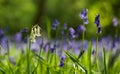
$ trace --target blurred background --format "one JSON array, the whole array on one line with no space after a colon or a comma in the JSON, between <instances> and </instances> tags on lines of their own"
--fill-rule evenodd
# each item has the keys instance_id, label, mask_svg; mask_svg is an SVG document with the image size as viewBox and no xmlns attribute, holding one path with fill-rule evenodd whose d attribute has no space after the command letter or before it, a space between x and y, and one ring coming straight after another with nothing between
<instances>
[{"instance_id":1,"label":"blurred background","mask_svg":"<svg viewBox=\"0 0 120 74\"><path fill-rule=\"evenodd\" d=\"M118 33L120 32L119 28L120 28L119 24L120 12L120 0L0 0L0 28L5 29L9 29L9 34L13 34L19 31L24 28L28 28L30 31L31 26L36 25L34 24L39 24L44 32L46 32L46 28L47 24L51 24L51 26L53 22L56 18L58 20L61 26L66 22L69 27L73 27L75 28L81 24L82 24L82 21L79 15L82 10L86 8L88 9L88 15L89 23L90 24L86 25L87 30L86 31L86 38L89 39L95 36L96 32L96 26L94 23L95 16L100 13L100 17L102 29L102 36L109 36L107 35L114 36L115 34L115 30L117 27ZM116 27L113 26L113 19L114 17L118 18L118 26Z\"/></svg>"}]
</instances>

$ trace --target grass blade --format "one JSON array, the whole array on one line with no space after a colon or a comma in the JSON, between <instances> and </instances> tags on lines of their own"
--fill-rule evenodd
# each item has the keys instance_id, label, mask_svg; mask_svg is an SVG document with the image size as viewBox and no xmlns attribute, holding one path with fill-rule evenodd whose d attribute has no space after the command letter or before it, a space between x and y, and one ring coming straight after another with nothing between
<instances>
[{"instance_id":1,"label":"grass blade","mask_svg":"<svg viewBox=\"0 0 120 74\"><path fill-rule=\"evenodd\" d=\"M88 55L87 53L88 57L87 55L88 58L87 59L88 63L87 61L88 65L88 74L91 74L91 56L92 44L93 43L89 42L88 51Z\"/></svg>"},{"instance_id":2,"label":"grass blade","mask_svg":"<svg viewBox=\"0 0 120 74\"><path fill-rule=\"evenodd\" d=\"M79 60L68 51L65 51L65 52L69 57L75 64L79 64L78 65L83 72L87 73L87 71L79 62Z\"/></svg>"},{"instance_id":3,"label":"grass blade","mask_svg":"<svg viewBox=\"0 0 120 74\"><path fill-rule=\"evenodd\" d=\"M3 73L1 74L6 74L4 69L0 68L0 71Z\"/></svg>"},{"instance_id":4,"label":"grass blade","mask_svg":"<svg viewBox=\"0 0 120 74\"><path fill-rule=\"evenodd\" d=\"M107 74L106 65L106 59L105 48L103 48L103 53L104 65L105 74Z\"/></svg>"},{"instance_id":5,"label":"grass blade","mask_svg":"<svg viewBox=\"0 0 120 74\"><path fill-rule=\"evenodd\" d=\"M34 52L32 53L36 56L37 60L42 61L40 62L46 65L49 66L44 58L43 58Z\"/></svg>"}]
</instances>

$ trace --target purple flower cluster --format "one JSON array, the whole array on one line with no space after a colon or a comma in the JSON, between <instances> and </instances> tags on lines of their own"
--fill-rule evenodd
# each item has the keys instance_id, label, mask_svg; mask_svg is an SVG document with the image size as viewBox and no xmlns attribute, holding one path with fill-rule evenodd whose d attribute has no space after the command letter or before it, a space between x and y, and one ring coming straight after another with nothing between
<instances>
[{"instance_id":1,"label":"purple flower cluster","mask_svg":"<svg viewBox=\"0 0 120 74\"><path fill-rule=\"evenodd\" d=\"M97 31L98 34L101 34L102 33L102 29L100 25L100 14L98 14L95 18L95 23L96 25L98 30Z\"/></svg>"},{"instance_id":2,"label":"purple flower cluster","mask_svg":"<svg viewBox=\"0 0 120 74\"><path fill-rule=\"evenodd\" d=\"M69 30L69 34L71 39L75 38L76 36L74 28L70 27Z\"/></svg>"},{"instance_id":3,"label":"purple flower cluster","mask_svg":"<svg viewBox=\"0 0 120 74\"><path fill-rule=\"evenodd\" d=\"M61 56L60 61L60 62L59 66L62 67L64 66L65 57Z\"/></svg>"},{"instance_id":4,"label":"purple flower cluster","mask_svg":"<svg viewBox=\"0 0 120 74\"><path fill-rule=\"evenodd\" d=\"M0 29L0 45L3 49L7 49L7 40L2 29Z\"/></svg>"},{"instance_id":5,"label":"purple flower cluster","mask_svg":"<svg viewBox=\"0 0 120 74\"><path fill-rule=\"evenodd\" d=\"M52 30L56 30L59 24L58 20L56 19L55 19L52 25Z\"/></svg>"},{"instance_id":6,"label":"purple flower cluster","mask_svg":"<svg viewBox=\"0 0 120 74\"><path fill-rule=\"evenodd\" d=\"M61 30L61 34L64 35L65 35L65 31L67 30L67 25L68 24L64 23Z\"/></svg>"},{"instance_id":7,"label":"purple flower cluster","mask_svg":"<svg viewBox=\"0 0 120 74\"><path fill-rule=\"evenodd\" d=\"M67 24L65 22L63 25L63 30L66 30L67 28Z\"/></svg>"},{"instance_id":8,"label":"purple flower cluster","mask_svg":"<svg viewBox=\"0 0 120 74\"><path fill-rule=\"evenodd\" d=\"M27 28L22 29L20 32L23 33L27 33L28 32Z\"/></svg>"},{"instance_id":9,"label":"purple flower cluster","mask_svg":"<svg viewBox=\"0 0 120 74\"><path fill-rule=\"evenodd\" d=\"M118 47L118 43L119 39L118 39L117 35L115 35L113 40L112 47L113 49L117 49Z\"/></svg>"},{"instance_id":10,"label":"purple flower cluster","mask_svg":"<svg viewBox=\"0 0 120 74\"><path fill-rule=\"evenodd\" d=\"M54 52L56 49L56 44L54 43L51 47L50 45L50 49L49 47L51 53L55 53Z\"/></svg>"},{"instance_id":11,"label":"purple flower cluster","mask_svg":"<svg viewBox=\"0 0 120 74\"><path fill-rule=\"evenodd\" d=\"M79 25L77 28L77 32L80 33L81 33L87 29L82 25Z\"/></svg>"},{"instance_id":12,"label":"purple flower cluster","mask_svg":"<svg viewBox=\"0 0 120 74\"><path fill-rule=\"evenodd\" d=\"M83 19L84 24L88 24L89 23L87 14L88 10L89 9L86 9L82 10L82 11L79 16L82 18L80 19Z\"/></svg>"},{"instance_id":13,"label":"purple flower cluster","mask_svg":"<svg viewBox=\"0 0 120 74\"><path fill-rule=\"evenodd\" d=\"M115 28L118 24L118 20L115 16L113 19L113 25Z\"/></svg>"},{"instance_id":14,"label":"purple flower cluster","mask_svg":"<svg viewBox=\"0 0 120 74\"><path fill-rule=\"evenodd\" d=\"M1 40L4 36L4 33L2 29L0 29L0 38Z\"/></svg>"}]
</instances>

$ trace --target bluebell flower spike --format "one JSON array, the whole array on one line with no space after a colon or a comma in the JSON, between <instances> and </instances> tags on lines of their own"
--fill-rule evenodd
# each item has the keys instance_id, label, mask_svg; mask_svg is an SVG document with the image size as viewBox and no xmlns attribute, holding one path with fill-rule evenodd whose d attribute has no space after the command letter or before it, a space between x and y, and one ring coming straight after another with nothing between
<instances>
[{"instance_id":1,"label":"bluebell flower spike","mask_svg":"<svg viewBox=\"0 0 120 74\"><path fill-rule=\"evenodd\" d=\"M59 24L58 20L56 19L55 19L52 25L52 30L56 30Z\"/></svg>"},{"instance_id":2,"label":"bluebell flower spike","mask_svg":"<svg viewBox=\"0 0 120 74\"><path fill-rule=\"evenodd\" d=\"M118 20L115 16L113 19L113 25L115 28L118 24Z\"/></svg>"}]
</instances>

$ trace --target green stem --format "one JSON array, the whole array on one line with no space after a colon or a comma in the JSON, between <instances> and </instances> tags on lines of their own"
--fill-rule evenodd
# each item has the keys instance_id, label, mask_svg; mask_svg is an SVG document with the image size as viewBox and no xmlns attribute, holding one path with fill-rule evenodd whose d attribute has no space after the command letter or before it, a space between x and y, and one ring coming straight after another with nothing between
<instances>
[{"instance_id":1,"label":"green stem","mask_svg":"<svg viewBox=\"0 0 120 74\"><path fill-rule=\"evenodd\" d=\"M39 61L40 66L40 70L41 74L42 74L42 63L43 62ZM39 56L41 56L41 50L40 48Z\"/></svg>"},{"instance_id":2,"label":"green stem","mask_svg":"<svg viewBox=\"0 0 120 74\"><path fill-rule=\"evenodd\" d=\"M83 30L82 37L82 52L84 49L84 38L85 32Z\"/></svg>"},{"instance_id":3,"label":"green stem","mask_svg":"<svg viewBox=\"0 0 120 74\"><path fill-rule=\"evenodd\" d=\"M48 64L51 64L51 62L52 58L51 60L52 56L50 54L50 50L48 50L46 57ZM49 67L47 65L46 69L46 73L49 74ZM48 43L48 48L50 48L50 40Z\"/></svg>"},{"instance_id":4,"label":"green stem","mask_svg":"<svg viewBox=\"0 0 120 74\"><path fill-rule=\"evenodd\" d=\"M57 57L56 52L56 47L55 50L55 69L57 64L56 55Z\"/></svg>"},{"instance_id":5,"label":"green stem","mask_svg":"<svg viewBox=\"0 0 120 74\"><path fill-rule=\"evenodd\" d=\"M118 34L119 30L119 25L115 28L115 32L117 36L119 36L119 32Z\"/></svg>"},{"instance_id":6,"label":"green stem","mask_svg":"<svg viewBox=\"0 0 120 74\"><path fill-rule=\"evenodd\" d=\"M83 55L84 51L84 41L85 35L85 31L83 31L82 34L82 49L79 54L78 57L78 59ZM83 24L83 26L84 26L84 25Z\"/></svg>"},{"instance_id":7,"label":"green stem","mask_svg":"<svg viewBox=\"0 0 120 74\"><path fill-rule=\"evenodd\" d=\"M65 63L65 67L64 74L67 74L67 57L66 55Z\"/></svg>"},{"instance_id":8,"label":"green stem","mask_svg":"<svg viewBox=\"0 0 120 74\"><path fill-rule=\"evenodd\" d=\"M42 50L43 42L43 37L41 37L42 39L42 45L40 47L39 56L43 55L42 54ZM40 66L40 70L41 74L42 74L42 62L41 61L39 62ZM38 59L38 61L39 61L39 60Z\"/></svg>"},{"instance_id":9,"label":"green stem","mask_svg":"<svg viewBox=\"0 0 120 74\"><path fill-rule=\"evenodd\" d=\"M30 74L31 73L30 70L30 47L31 43L29 38L28 40L28 44L27 53L27 73Z\"/></svg>"},{"instance_id":10,"label":"green stem","mask_svg":"<svg viewBox=\"0 0 120 74\"><path fill-rule=\"evenodd\" d=\"M98 36L97 34L96 45L96 53L95 56L97 60L98 52Z\"/></svg>"},{"instance_id":11,"label":"green stem","mask_svg":"<svg viewBox=\"0 0 120 74\"><path fill-rule=\"evenodd\" d=\"M9 48L8 39L7 42L7 47L8 59L8 64L10 70L10 59Z\"/></svg>"},{"instance_id":12,"label":"green stem","mask_svg":"<svg viewBox=\"0 0 120 74\"><path fill-rule=\"evenodd\" d=\"M104 60L104 66L105 74L107 74L106 65L106 59L105 55L106 57L105 53L105 49L103 47L103 51L104 57L103 56Z\"/></svg>"},{"instance_id":13,"label":"green stem","mask_svg":"<svg viewBox=\"0 0 120 74\"><path fill-rule=\"evenodd\" d=\"M77 65L73 63L74 67L74 74L76 74L76 69Z\"/></svg>"},{"instance_id":14,"label":"green stem","mask_svg":"<svg viewBox=\"0 0 120 74\"><path fill-rule=\"evenodd\" d=\"M99 73L100 71L98 60L98 43L99 35L97 33L96 45L96 55L95 53L96 65L97 66Z\"/></svg>"},{"instance_id":15,"label":"green stem","mask_svg":"<svg viewBox=\"0 0 120 74\"><path fill-rule=\"evenodd\" d=\"M87 56L88 54L87 58L88 56L88 62L89 60L88 65L88 74L91 74L91 53L92 47L92 43L90 41L87 51L88 49L87 53L88 52Z\"/></svg>"},{"instance_id":16,"label":"green stem","mask_svg":"<svg viewBox=\"0 0 120 74\"><path fill-rule=\"evenodd\" d=\"M12 73L14 73L10 65L10 53L9 46L8 39L7 37L7 44L6 42L7 46L8 58L8 63L9 69L10 69Z\"/></svg>"},{"instance_id":17,"label":"green stem","mask_svg":"<svg viewBox=\"0 0 120 74\"><path fill-rule=\"evenodd\" d=\"M55 41L55 47L56 45L56 44L58 36L59 29L57 29ZM57 64L57 62L56 57L57 59L56 47L55 48L55 68Z\"/></svg>"}]
</instances>

